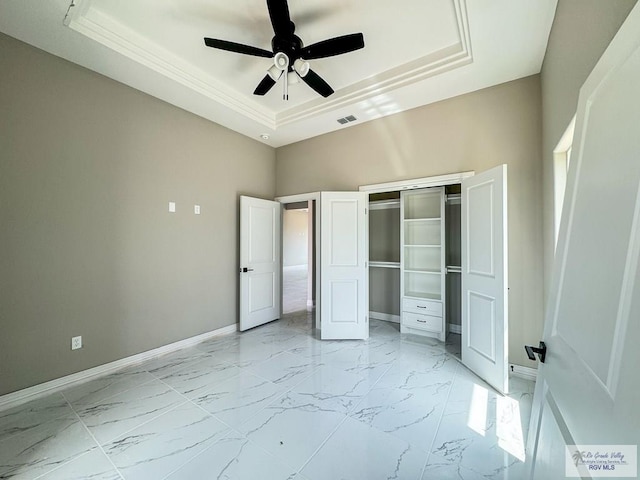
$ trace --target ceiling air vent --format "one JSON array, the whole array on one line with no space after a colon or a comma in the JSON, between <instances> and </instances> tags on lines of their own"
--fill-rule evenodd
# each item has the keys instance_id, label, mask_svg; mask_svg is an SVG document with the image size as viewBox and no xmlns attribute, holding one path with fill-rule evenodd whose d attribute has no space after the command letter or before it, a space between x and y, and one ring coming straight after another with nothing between
<instances>
[{"instance_id":1,"label":"ceiling air vent","mask_svg":"<svg viewBox=\"0 0 640 480\"><path fill-rule=\"evenodd\" d=\"M339 118L337 121L338 123L342 125L352 122L356 121L357 119L355 116L351 115L350 115L343 118Z\"/></svg>"}]
</instances>

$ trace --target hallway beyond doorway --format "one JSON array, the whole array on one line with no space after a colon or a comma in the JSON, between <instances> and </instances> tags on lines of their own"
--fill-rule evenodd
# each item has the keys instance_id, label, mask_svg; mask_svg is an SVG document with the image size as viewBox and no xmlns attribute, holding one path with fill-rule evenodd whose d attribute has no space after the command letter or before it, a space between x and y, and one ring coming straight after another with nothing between
<instances>
[{"instance_id":1,"label":"hallway beyond doorway","mask_svg":"<svg viewBox=\"0 0 640 480\"><path fill-rule=\"evenodd\" d=\"M283 314L307 310L308 266L306 265L283 267Z\"/></svg>"}]
</instances>

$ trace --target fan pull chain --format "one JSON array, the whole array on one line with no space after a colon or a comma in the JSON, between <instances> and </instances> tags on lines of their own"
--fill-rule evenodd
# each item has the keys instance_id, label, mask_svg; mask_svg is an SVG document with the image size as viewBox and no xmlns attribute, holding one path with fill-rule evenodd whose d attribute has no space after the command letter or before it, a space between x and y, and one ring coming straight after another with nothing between
<instances>
[{"instance_id":1,"label":"fan pull chain","mask_svg":"<svg viewBox=\"0 0 640 480\"><path fill-rule=\"evenodd\" d=\"M288 101L289 97L288 96L288 73L286 68L283 75L284 79L283 84L283 100Z\"/></svg>"},{"instance_id":2,"label":"fan pull chain","mask_svg":"<svg viewBox=\"0 0 640 480\"><path fill-rule=\"evenodd\" d=\"M71 0L71 1L68 7L62 22L64 26L69 26L71 22L71 9L76 6L75 1L76 0Z\"/></svg>"}]
</instances>

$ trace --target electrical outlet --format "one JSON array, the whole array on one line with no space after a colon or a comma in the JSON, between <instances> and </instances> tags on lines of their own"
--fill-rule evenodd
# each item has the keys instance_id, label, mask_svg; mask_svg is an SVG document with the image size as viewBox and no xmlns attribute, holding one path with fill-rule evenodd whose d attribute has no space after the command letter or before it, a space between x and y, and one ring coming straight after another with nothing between
<instances>
[{"instance_id":1,"label":"electrical outlet","mask_svg":"<svg viewBox=\"0 0 640 480\"><path fill-rule=\"evenodd\" d=\"M82 336L75 336L77 337L72 337L71 342L71 349L74 350L82 348Z\"/></svg>"},{"instance_id":2,"label":"electrical outlet","mask_svg":"<svg viewBox=\"0 0 640 480\"><path fill-rule=\"evenodd\" d=\"M194 212L196 215L200 215L201 211L200 205L194 205Z\"/></svg>"}]
</instances>

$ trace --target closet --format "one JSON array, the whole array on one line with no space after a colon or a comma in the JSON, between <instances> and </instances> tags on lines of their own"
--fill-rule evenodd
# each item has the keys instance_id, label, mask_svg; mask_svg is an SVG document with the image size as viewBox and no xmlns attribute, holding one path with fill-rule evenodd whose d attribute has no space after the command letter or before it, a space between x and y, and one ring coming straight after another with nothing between
<instances>
[{"instance_id":1,"label":"closet","mask_svg":"<svg viewBox=\"0 0 640 480\"><path fill-rule=\"evenodd\" d=\"M448 331L460 333L461 292L460 285L460 184L446 186L411 189L386 193L370 194L369 237L370 241L369 268L370 317L400 323L400 332L432 337L444 341Z\"/></svg>"},{"instance_id":2,"label":"closet","mask_svg":"<svg viewBox=\"0 0 640 480\"><path fill-rule=\"evenodd\" d=\"M508 344L507 165L498 165L482 172L462 172L430 177L360 186L359 191L369 197L369 215L365 207L364 218L368 217L369 265L364 264L369 276L369 318L398 322L400 332L409 334L407 340L420 336L445 341L448 352L459 356L463 364L501 392L508 392Z\"/></svg>"}]
</instances>

